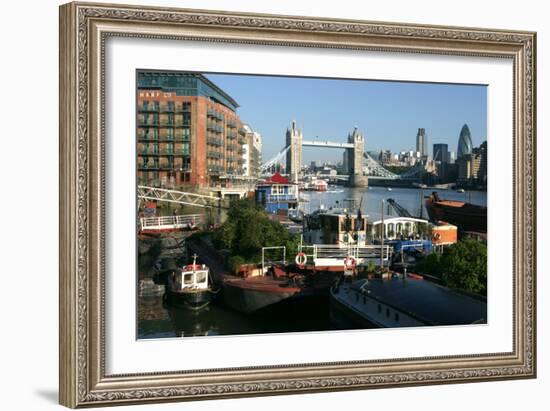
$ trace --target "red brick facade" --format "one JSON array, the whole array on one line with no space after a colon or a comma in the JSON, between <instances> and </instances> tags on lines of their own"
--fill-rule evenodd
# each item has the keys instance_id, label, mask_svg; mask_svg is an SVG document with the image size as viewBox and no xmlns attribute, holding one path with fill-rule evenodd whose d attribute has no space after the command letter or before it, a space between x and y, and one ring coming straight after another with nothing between
<instances>
[{"instance_id":1,"label":"red brick facade","mask_svg":"<svg viewBox=\"0 0 550 411\"><path fill-rule=\"evenodd\" d=\"M224 175L237 175L242 173L242 147L246 142L245 132L242 122L236 113L224 105L202 96L179 96L175 93L155 90L138 90L137 113L137 136L138 184L171 187L180 187L184 185L205 186L216 185Z\"/></svg>"}]
</instances>

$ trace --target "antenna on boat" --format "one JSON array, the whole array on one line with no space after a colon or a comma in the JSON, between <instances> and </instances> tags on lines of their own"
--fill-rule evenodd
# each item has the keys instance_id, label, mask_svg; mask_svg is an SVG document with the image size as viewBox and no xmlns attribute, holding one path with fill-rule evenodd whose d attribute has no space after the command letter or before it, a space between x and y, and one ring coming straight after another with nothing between
<instances>
[{"instance_id":1,"label":"antenna on boat","mask_svg":"<svg viewBox=\"0 0 550 411\"><path fill-rule=\"evenodd\" d=\"M198 254L194 253L193 258L193 270L195 270L197 255Z\"/></svg>"}]
</instances>

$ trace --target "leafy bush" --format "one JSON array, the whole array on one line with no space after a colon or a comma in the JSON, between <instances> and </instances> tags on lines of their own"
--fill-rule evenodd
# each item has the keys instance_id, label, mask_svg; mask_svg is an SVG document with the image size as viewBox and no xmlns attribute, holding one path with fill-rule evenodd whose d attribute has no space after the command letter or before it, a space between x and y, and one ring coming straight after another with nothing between
<instances>
[{"instance_id":1,"label":"leafy bush","mask_svg":"<svg viewBox=\"0 0 550 411\"><path fill-rule=\"evenodd\" d=\"M270 220L266 212L258 207L252 199L240 199L231 201L226 222L214 232L212 238L216 247L222 249L227 249L231 251L232 256L240 256L244 262L251 262L256 263L261 261L261 251L262 247L275 246L286 246L287 256L292 256L297 253L299 242L299 237L291 234L278 222Z\"/></svg>"},{"instance_id":2,"label":"leafy bush","mask_svg":"<svg viewBox=\"0 0 550 411\"><path fill-rule=\"evenodd\" d=\"M435 253L430 254L417 264L415 268L418 272L440 278L447 287L485 296L487 292L487 248L486 244L474 240L468 239L462 240L451 246L445 249L442 255Z\"/></svg>"},{"instance_id":3,"label":"leafy bush","mask_svg":"<svg viewBox=\"0 0 550 411\"><path fill-rule=\"evenodd\" d=\"M486 244L474 240L468 239L459 242L445 250L444 254L441 258L441 263L443 270L442 278L447 287L460 289L469 292L484 295L487 293L487 248Z\"/></svg>"}]
</instances>

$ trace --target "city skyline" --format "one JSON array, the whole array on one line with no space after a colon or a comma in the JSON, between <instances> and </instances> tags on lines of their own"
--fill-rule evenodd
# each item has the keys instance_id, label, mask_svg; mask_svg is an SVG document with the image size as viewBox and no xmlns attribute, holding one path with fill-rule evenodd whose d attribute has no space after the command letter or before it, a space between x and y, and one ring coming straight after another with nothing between
<instances>
[{"instance_id":1,"label":"city skyline","mask_svg":"<svg viewBox=\"0 0 550 411\"><path fill-rule=\"evenodd\" d=\"M396 152L415 150L418 128L426 129L428 151L430 155L433 144L439 143L448 144L450 151L456 151L460 133L464 124L468 124L474 146L478 146L487 138L487 91L485 85L444 84L365 80L332 79L222 74L204 74L239 103L238 113L240 117L262 136L264 161L272 157L285 146L285 132L294 119L306 139L319 140L344 141L356 125L366 138L365 151L389 150ZM304 148L303 157L304 164L314 160L337 162L342 160L342 151L322 148Z\"/></svg>"}]
</instances>

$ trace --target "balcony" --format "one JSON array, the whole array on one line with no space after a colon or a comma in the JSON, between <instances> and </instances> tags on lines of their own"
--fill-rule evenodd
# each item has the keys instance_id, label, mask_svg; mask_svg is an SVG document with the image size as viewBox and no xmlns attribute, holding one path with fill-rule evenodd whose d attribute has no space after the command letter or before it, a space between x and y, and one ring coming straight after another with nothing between
<instances>
[{"instance_id":1,"label":"balcony","mask_svg":"<svg viewBox=\"0 0 550 411\"><path fill-rule=\"evenodd\" d=\"M236 151L237 147L235 144L229 144L226 146L226 150L229 151Z\"/></svg>"},{"instance_id":2,"label":"balcony","mask_svg":"<svg viewBox=\"0 0 550 411\"><path fill-rule=\"evenodd\" d=\"M227 132L226 137L227 135L227 138L231 140L235 140L237 137L237 133L233 132Z\"/></svg>"},{"instance_id":3,"label":"balcony","mask_svg":"<svg viewBox=\"0 0 550 411\"><path fill-rule=\"evenodd\" d=\"M138 106L138 109L137 107L138 112L147 113L151 112L154 113L159 112L159 106Z\"/></svg>"},{"instance_id":4,"label":"balcony","mask_svg":"<svg viewBox=\"0 0 550 411\"><path fill-rule=\"evenodd\" d=\"M176 106L175 111L177 113L190 113L191 111L191 107L190 103L189 105L183 104L185 105Z\"/></svg>"},{"instance_id":5,"label":"balcony","mask_svg":"<svg viewBox=\"0 0 550 411\"><path fill-rule=\"evenodd\" d=\"M224 169L223 168L222 166L216 165L210 165L212 166L208 166L208 170L209 174L214 175L218 175L222 173Z\"/></svg>"},{"instance_id":6,"label":"balcony","mask_svg":"<svg viewBox=\"0 0 550 411\"><path fill-rule=\"evenodd\" d=\"M190 127L191 125L191 121L189 120L185 120L183 121L138 121L138 127Z\"/></svg>"},{"instance_id":7,"label":"balcony","mask_svg":"<svg viewBox=\"0 0 550 411\"><path fill-rule=\"evenodd\" d=\"M223 120L224 118L223 114L214 110L210 109L207 109L207 116L218 120Z\"/></svg>"},{"instance_id":8,"label":"balcony","mask_svg":"<svg viewBox=\"0 0 550 411\"><path fill-rule=\"evenodd\" d=\"M159 111L163 113L174 113L175 111L175 107L172 105L168 105L166 106L162 106Z\"/></svg>"},{"instance_id":9,"label":"balcony","mask_svg":"<svg viewBox=\"0 0 550 411\"><path fill-rule=\"evenodd\" d=\"M213 151L208 151L207 154L207 158L219 159L223 158L223 154L219 152Z\"/></svg>"},{"instance_id":10,"label":"balcony","mask_svg":"<svg viewBox=\"0 0 550 411\"><path fill-rule=\"evenodd\" d=\"M221 138L213 137L207 137L207 144L220 147L223 145L223 142Z\"/></svg>"},{"instance_id":11,"label":"balcony","mask_svg":"<svg viewBox=\"0 0 550 411\"><path fill-rule=\"evenodd\" d=\"M207 130L212 131L218 133L222 133L223 131L223 130L222 126L212 122L208 122L207 125Z\"/></svg>"},{"instance_id":12,"label":"balcony","mask_svg":"<svg viewBox=\"0 0 550 411\"><path fill-rule=\"evenodd\" d=\"M138 127L157 127L159 126L159 122L157 121L147 121L141 120L143 121L138 121Z\"/></svg>"}]
</instances>

